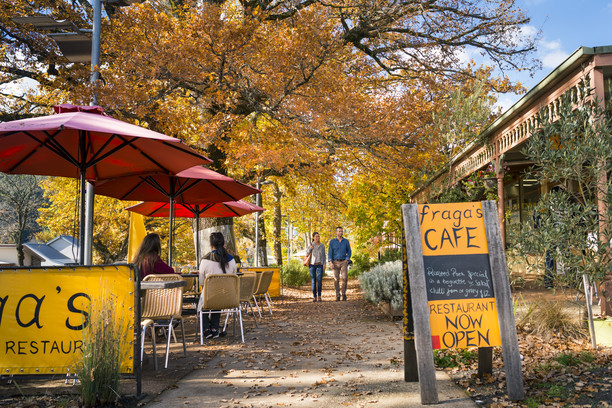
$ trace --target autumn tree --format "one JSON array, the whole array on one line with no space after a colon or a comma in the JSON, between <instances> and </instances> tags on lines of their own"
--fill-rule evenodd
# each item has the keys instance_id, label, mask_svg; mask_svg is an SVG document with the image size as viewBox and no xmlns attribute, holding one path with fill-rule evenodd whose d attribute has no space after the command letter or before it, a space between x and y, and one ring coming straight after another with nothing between
<instances>
[{"instance_id":1,"label":"autumn tree","mask_svg":"<svg viewBox=\"0 0 612 408\"><path fill-rule=\"evenodd\" d=\"M18 262L19 266L23 266L25 257L23 244L37 232L40 228L36 222L38 214L37 210L43 203L43 194L39 184L43 178L39 176L25 175L8 175L0 172L0 238L5 242L15 242L18 255Z\"/></svg>"},{"instance_id":2,"label":"autumn tree","mask_svg":"<svg viewBox=\"0 0 612 408\"><path fill-rule=\"evenodd\" d=\"M280 177L306 184L293 186L298 191L315 183L319 174L331 175L323 186L326 198L352 188L351 178L374 171L375 178L409 185L439 146L431 140L433 114L451 89L460 89L465 82L480 80L485 93L514 91L513 85L492 75L490 69L463 63L464 52L481 52L487 64L503 69L535 67L529 60L534 39L521 36L520 27L529 21L511 0L482 1L342 2L283 1L279 2L243 0L239 2L173 3L155 1L116 10L103 26L101 79L95 89L107 113L182 139L203 149L215 162L212 168L250 183L259 178ZM19 0L5 9L0 21L4 29L3 43L10 46L0 70L7 79L22 75L37 79L48 95L62 88L73 103L88 103L91 93L88 66L61 61L52 42L29 28L15 25L8 16L29 14L42 10L55 16L72 19L80 27L90 27L89 8L78 3L29 3ZM348 208L345 197L337 197L346 203L333 207L342 211Z\"/></svg>"}]
</instances>

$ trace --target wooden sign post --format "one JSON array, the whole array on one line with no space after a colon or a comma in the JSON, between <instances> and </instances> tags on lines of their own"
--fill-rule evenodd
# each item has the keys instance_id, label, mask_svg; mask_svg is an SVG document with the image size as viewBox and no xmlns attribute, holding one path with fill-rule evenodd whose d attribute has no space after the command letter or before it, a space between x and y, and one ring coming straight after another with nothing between
<instances>
[{"instance_id":1,"label":"wooden sign post","mask_svg":"<svg viewBox=\"0 0 612 408\"><path fill-rule=\"evenodd\" d=\"M497 205L494 200L480 203L426 204L422 205L406 204L402 206L402 211L405 235L410 293L418 374L422 404L434 404L438 402L432 349L478 347L484 361L490 359L491 347L502 345L509 395L511 400L522 400L524 396L519 350L505 259L497 214Z\"/></svg>"}]
</instances>

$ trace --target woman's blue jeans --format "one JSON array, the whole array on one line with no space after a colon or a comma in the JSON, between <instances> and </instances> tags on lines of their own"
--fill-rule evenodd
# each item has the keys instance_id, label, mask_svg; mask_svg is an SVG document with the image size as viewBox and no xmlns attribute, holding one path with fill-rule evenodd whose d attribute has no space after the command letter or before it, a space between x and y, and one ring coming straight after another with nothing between
<instances>
[{"instance_id":1,"label":"woman's blue jeans","mask_svg":"<svg viewBox=\"0 0 612 408\"><path fill-rule=\"evenodd\" d=\"M313 295L316 299L316 297L321 297L322 286L323 268L322 264L318 265L310 264L309 266L309 270L311 278Z\"/></svg>"}]
</instances>

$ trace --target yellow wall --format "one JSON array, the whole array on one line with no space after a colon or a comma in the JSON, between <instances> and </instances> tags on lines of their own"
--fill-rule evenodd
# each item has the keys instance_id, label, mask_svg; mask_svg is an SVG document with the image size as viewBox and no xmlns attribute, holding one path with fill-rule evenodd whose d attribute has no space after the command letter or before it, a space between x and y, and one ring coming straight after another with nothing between
<instances>
[{"instance_id":1,"label":"yellow wall","mask_svg":"<svg viewBox=\"0 0 612 408\"><path fill-rule=\"evenodd\" d=\"M84 338L83 333L84 315L93 313L97 304L111 304L115 306L113 316L127 333L134 333L135 301L135 285L134 270L127 265L81 267L0 269L0 288L1 316L0 343L2 347L0 353L0 373L5 374L59 374L74 371L75 364L81 359ZM122 373L133 373L134 357L133 335L122 346Z\"/></svg>"},{"instance_id":2,"label":"yellow wall","mask_svg":"<svg viewBox=\"0 0 612 408\"><path fill-rule=\"evenodd\" d=\"M267 271L273 271L273 275L272 280L269 287L268 292L271 297L281 297L281 287L280 272L280 268L260 267L249 267L247 268L240 268L240 271L260 272Z\"/></svg>"}]
</instances>

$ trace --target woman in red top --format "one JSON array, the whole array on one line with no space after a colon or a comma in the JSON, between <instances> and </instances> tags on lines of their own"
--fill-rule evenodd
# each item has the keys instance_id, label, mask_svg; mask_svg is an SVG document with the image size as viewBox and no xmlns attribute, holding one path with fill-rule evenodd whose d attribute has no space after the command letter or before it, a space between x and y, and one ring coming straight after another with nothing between
<instances>
[{"instance_id":1,"label":"woman in red top","mask_svg":"<svg viewBox=\"0 0 612 408\"><path fill-rule=\"evenodd\" d=\"M140 269L141 279L150 274L174 274L175 270L164 262L159 255L161 252L161 243L160 236L154 232L145 236L136 253L132 262Z\"/></svg>"}]
</instances>

